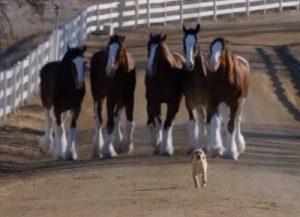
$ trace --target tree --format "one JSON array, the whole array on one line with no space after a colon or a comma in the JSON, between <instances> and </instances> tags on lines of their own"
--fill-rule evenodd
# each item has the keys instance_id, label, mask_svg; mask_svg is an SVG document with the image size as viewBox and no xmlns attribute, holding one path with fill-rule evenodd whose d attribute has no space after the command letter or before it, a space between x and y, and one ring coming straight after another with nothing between
<instances>
[{"instance_id":1,"label":"tree","mask_svg":"<svg viewBox=\"0 0 300 217\"><path fill-rule=\"evenodd\" d=\"M2 33L5 29L5 25L9 26L8 27L8 31L12 38L15 39L14 34L13 27L10 19L7 13L6 7L8 3L8 1L13 1L17 3L17 4L20 8L26 6L24 5L29 5L33 10L36 13L40 15L43 15L45 7L47 2L53 2L53 0L0 0L0 38L1 36L1 31Z\"/></svg>"}]
</instances>

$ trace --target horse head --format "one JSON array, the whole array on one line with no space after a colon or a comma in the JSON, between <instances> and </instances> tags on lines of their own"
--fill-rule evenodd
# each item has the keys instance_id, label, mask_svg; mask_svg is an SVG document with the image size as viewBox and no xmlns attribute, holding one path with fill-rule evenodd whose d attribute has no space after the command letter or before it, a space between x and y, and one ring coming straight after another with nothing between
<instances>
[{"instance_id":1,"label":"horse head","mask_svg":"<svg viewBox=\"0 0 300 217\"><path fill-rule=\"evenodd\" d=\"M147 46L148 54L147 66L146 68L147 74L152 75L156 74L155 73L155 61L157 57L158 55L159 57L158 51L159 49L165 41L167 37L167 35L158 34L154 34L150 33L148 42Z\"/></svg>"},{"instance_id":2,"label":"horse head","mask_svg":"<svg viewBox=\"0 0 300 217\"><path fill-rule=\"evenodd\" d=\"M108 55L108 59L106 67L106 72L107 76L114 76L119 66L123 59L127 60L126 59L126 46L125 41L126 37L121 35L116 34L112 36L111 36L107 46Z\"/></svg>"},{"instance_id":3,"label":"horse head","mask_svg":"<svg viewBox=\"0 0 300 217\"><path fill-rule=\"evenodd\" d=\"M85 68L86 62L83 56L85 51L86 51L86 46L72 48L68 46L67 51L62 61L62 67L66 67L71 66L71 68L69 69L71 72L72 79L73 79L75 83L75 87L78 89L82 89L84 86ZM68 69L64 69L62 70L66 70Z\"/></svg>"},{"instance_id":4,"label":"horse head","mask_svg":"<svg viewBox=\"0 0 300 217\"><path fill-rule=\"evenodd\" d=\"M211 71L216 72L220 67L224 67L228 58L231 54L229 41L228 41L223 38L217 38L211 43L210 47L209 62L209 67Z\"/></svg>"},{"instance_id":5,"label":"horse head","mask_svg":"<svg viewBox=\"0 0 300 217\"><path fill-rule=\"evenodd\" d=\"M185 64L185 68L189 71L191 71L194 69L195 63L195 57L198 51L197 42L198 44L198 38L197 36L200 31L200 26L198 23L197 26L194 28L187 29L183 24L183 28L184 34L183 44L184 56L186 60Z\"/></svg>"}]
</instances>

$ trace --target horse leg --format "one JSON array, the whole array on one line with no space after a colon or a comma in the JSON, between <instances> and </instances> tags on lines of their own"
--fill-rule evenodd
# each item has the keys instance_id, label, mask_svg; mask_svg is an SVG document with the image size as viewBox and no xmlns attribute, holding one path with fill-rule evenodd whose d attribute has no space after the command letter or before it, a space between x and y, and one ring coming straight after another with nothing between
<instances>
[{"instance_id":1,"label":"horse leg","mask_svg":"<svg viewBox=\"0 0 300 217\"><path fill-rule=\"evenodd\" d=\"M160 153L163 155L171 156L174 152L174 149L172 139L173 135L172 134L173 128L172 123L173 125L173 121L179 109L180 101L180 99L175 102L176 103L172 102L173 103L168 102L167 105L167 117L164 124L163 131L162 140L162 144L160 148Z\"/></svg>"},{"instance_id":2,"label":"horse leg","mask_svg":"<svg viewBox=\"0 0 300 217\"><path fill-rule=\"evenodd\" d=\"M160 103L156 102L155 103L147 101L147 104L148 120L147 122L150 133L151 141L154 151L153 149L153 154L156 155L160 153L159 149L162 141L162 122L160 117L161 113L161 108Z\"/></svg>"},{"instance_id":3,"label":"horse leg","mask_svg":"<svg viewBox=\"0 0 300 217\"><path fill-rule=\"evenodd\" d=\"M106 104L107 108L107 114L108 118L106 128L106 132L105 141L102 149L102 153L104 158L112 158L116 156L117 154L114 148L112 141L112 136L114 128L114 110L117 102L109 97L108 96Z\"/></svg>"},{"instance_id":4,"label":"horse leg","mask_svg":"<svg viewBox=\"0 0 300 217\"><path fill-rule=\"evenodd\" d=\"M49 109L45 108L44 110L46 121L46 131L44 135L40 140L39 143L39 147L42 152L46 154L52 149L53 141L53 119L51 115L51 109Z\"/></svg>"},{"instance_id":5,"label":"horse leg","mask_svg":"<svg viewBox=\"0 0 300 217\"><path fill-rule=\"evenodd\" d=\"M133 136L135 125L134 120L133 122L133 117L134 103L133 99L127 103L125 107L126 115L126 120L124 132L124 138L123 143L125 151L128 151L129 154L131 154L133 150L134 146L133 145Z\"/></svg>"},{"instance_id":6,"label":"horse leg","mask_svg":"<svg viewBox=\"0 0 300 217\"><path fill-rule=\"evenodd\" d=\"M188 111L189 117L188 129L189 137L187 154L191 154L194 150L198 148L199 142L199 132L198 117L198 113L196 108L192 108L186 99L186 106Z\"/></svg>"},{"instance_id":7,"label":"horse leg","mask_svg":"<svg viewBox=\"0 0 300 217\"><path fill-rule=\"evenodd\" d=\"M101 158L102 156L101 151L103 144L103 139L102 124L103 120L102 119L102 113L103 99L95 101L94 108L94 114L95 128L95 132L93 140L92 149L92 158Z\"/></svg>"},{"instance_id":8,"label":"horse leg","mask_svg":"<svg viewBox=\"0 0 300 217\"><path fill-rule=\"evenodd\" d=\"M241 154L243 154L245 151L246 147L246 143L244 137L241 132L241 128L242 112L243 106L245 102L245 98L242 98L240 101L239 107L237 112L236 121L235 119L236 125L236 137L238 153Z\"/></svg>"},{"instance_id":9,"label":"horse leg","mask_svg":"<svg viewBox=\"0 0 300 217\"><path fill-rule=\"evenodd\" d=\"M210 116L209 114L210 120L210 143L208 147L208 153L209 153L213 156L219 155L222 156L224 151L221 133L221 118L215 106L214 107L210 107Z\"/></svg>"},{"instance_id":10,"label":"horse leg","mask_svg":"<svg viewBox=\"0 0 300 217\"><path fill-rule=\"evenodd\" d=\"M64 124L61 119L61 111L58 109L54 107L54 112L56 120L55 139L55 146L53 150L53 153L55 160L60 160L65 159L66 143L67 145L66 135L65 131Z\"/></svg>"},{"instance_id":11,"label":"horse leg","mask_svg":"<svg viewBox=\"0 0 300 217\"><path fill-rule=\"evenodd\" d=\"M80 113L81 108L80 106L73 109L72 110L72 117L70 129L68 131L67 143L66 154L66 159L69 160L76 160L78 156L77 154L76 147L76 122Z\"/></svg>"},{"instance_id":12,"label":"horse leg","mask_svg":"<svg viewBox=\"0 0 300 217\"><path fill-rule=\"evenodd\" d=\"M116 150L119 153L123 151L122 148L123 150L122 144L121 144L123 140L123 135L121 129L120 119L121 113L123 106L119 104L118 104L115 111L114 116L114 129L112 135L112 143L113 143Z\"/></svg>"},{"instance_id":13,"label":"horse leg","mask_svg":"<svg viewBox=\"0 0 300 217\"><path fill-rule=\"evenodd\" d=\"M238 112L239 105L238 101L236 101L229 105L230 109L230 118L228 124L229 141L229 145L226 149L224 156L226 158L237 160L238 156L238 154L236 142L236 128L235 124L237 115L237 110Z\"/></svg>"}]
</instances>

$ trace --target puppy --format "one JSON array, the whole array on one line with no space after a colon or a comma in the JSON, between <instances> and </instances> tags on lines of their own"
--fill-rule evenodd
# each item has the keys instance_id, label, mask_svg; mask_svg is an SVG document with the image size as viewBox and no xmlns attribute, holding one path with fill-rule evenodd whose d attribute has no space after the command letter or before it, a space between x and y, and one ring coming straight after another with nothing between
<instances>
[{"instance_id":1,"label":"puppy","mask_svg":"<svg viewBox=\"0 0 300 217\"><path fill-rule=\"evenodd\" d=\"M197 149L193 152L192 159L192 174L194 182L196 188L200 188L198 176L199 177L201 174L202 181L201 186L204 188L206 186L207 180L207 163L206 156L203 150L199 149Z\"/></svg>"}]
</instances>

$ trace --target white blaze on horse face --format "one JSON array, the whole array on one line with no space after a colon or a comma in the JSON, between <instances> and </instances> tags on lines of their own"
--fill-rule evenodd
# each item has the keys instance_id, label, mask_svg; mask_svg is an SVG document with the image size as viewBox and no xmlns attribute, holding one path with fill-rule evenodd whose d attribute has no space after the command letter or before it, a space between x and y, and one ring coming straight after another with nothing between
<instances>
[{"instance_id":1,"label":"white blaze on horse face","mask_svg":"<svg viewBox=\"0 0 300 217\"><path fill-rule=\"evenodd\" d=\"M193 70L194 66L194 49L196 41L196 40L194 35L188 35L185 39L185 48L186 48L185 52L186 66L189 71Z\"/></svg>"},{"instance_id":2,"label":"white blaze on horse face","mask_svg":"<svg viewBox=\"0 0 300 217\"><path fill-rule=\"evenodd\" d=\"M152 46L151 44L149 59L148 57L147 67L147 71L148 73L153 74L153 68L154 60L156 52L158 45L159 44L153 44Z\"/></svg>"},{"instance_id":3,"label":"white blaze on horse face","mask_svg":"<svg viewBox=\"0 0 300 217\"><path fill-rule=\"evenodd\" d=\"M119 46L121 46L117 43L113 43L109 45L108 58L108 60L106 68L106 74L109 76L113 76L116 70L115 61L117 53L119 49Z\"/></svg>"},{"instance_id":4,"label":"white blaze on horse face","mask_svg":"<svg viewBox=\"0 0 300 217\"><path fill-rule=\"evenodd\" d=\"M223 47L221 42L219 41L218 41L214 43L211 48L211 53L209 61L209 66L211 70L215 72L216 71L218 70L220 62L219 63L219 58L220 58Z\"/></svg>"},{"instance_id":5,"label":"white blaze on horse face","mask_svg":"<svg viewBox=\"0 0 300 217\"><path fill-rule=\"evenodd\" d=\"M77 57L73 60L74 65L75 63L77 74L77 79L75 84L77 89L81 89L83 88L84 80L84 73L85 69L84 64L85 66L85 59L79 56Z\"/></svg>"}]
</instances>

